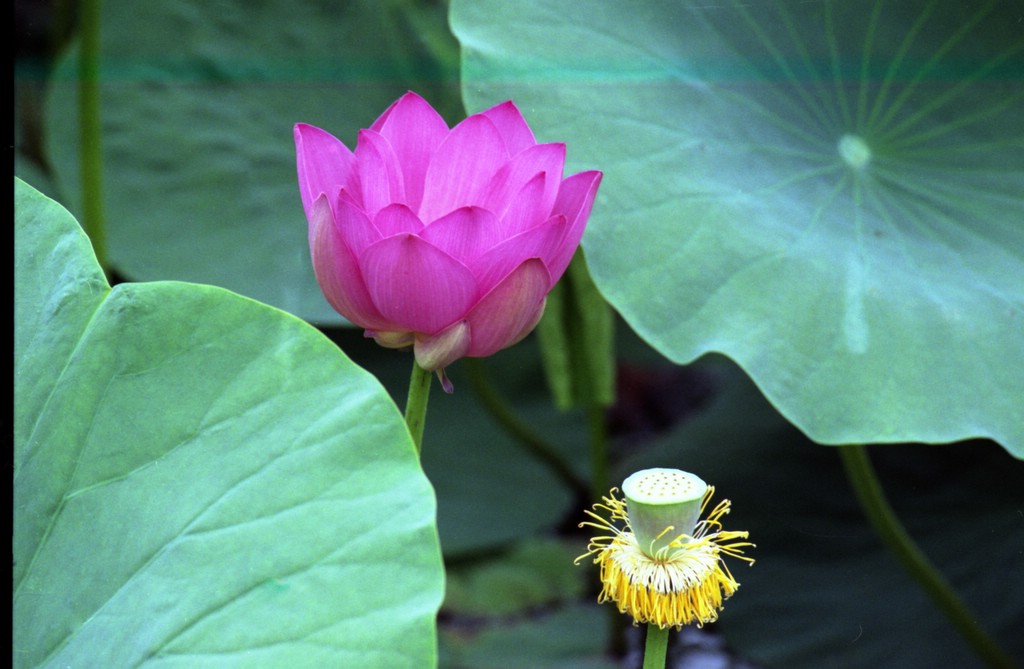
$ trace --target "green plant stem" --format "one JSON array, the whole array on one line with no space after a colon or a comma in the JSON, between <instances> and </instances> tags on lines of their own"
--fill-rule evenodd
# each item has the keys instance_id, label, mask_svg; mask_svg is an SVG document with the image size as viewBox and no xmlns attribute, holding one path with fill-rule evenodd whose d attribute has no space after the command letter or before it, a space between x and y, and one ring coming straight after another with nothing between
<instances>
[{"instance_id":1,"label":"green plant stem","mask_svg":"<svg viewBox=\"0 0 1024 669\"><path fill-rule=\"evenodd\" d=\"M421 454L422 448L422 441L431 382L431 372L423 370L414 359L405 411L405 420L414 443L417 454Z\"/></svg>"},{"instance_id":2,"label":"green plant stem","mask_svg":"<svg viewBox=\"0 0 1024 669\"><path fill-rule=\"evenodd\" d=\"M534 431L522 420L518 417L490 382L483 361L479 359L469 358L464 361L470 385L485 408L498 423L515 438L517 442L535 458L544 464L566 485L575 492L581 495L587 494L588 488L586 484L572 469L553 446Z\"/></svg>"},{"instance_id":3,"label":"green plant stem","mask_svg":"<svg viewBox=\"0 0 1024 669\"><path fill-rule=\"evenodd\" d=\"M81 35L78 86L79 91L80 164L82 191L82 225L90 239L100 266L107 272L106 240L103 204L103 168L99 81L101 0L82 0L80 14L80 29Z\"/></svg>"},{"instance_id":4,"label":"green plant stem","mask_svg":"<svg viewBox=\"0 0 1024 669\"><path fill-rule=\"evenodd\" d=\"M663 629L656 625L649 623L647 628L644 657L643 665L643 669L665 669L666 665L666 656L669 632L669 628Z\"/></svg>"},{"instance_id":5,"label":"green plant stem","mask_svg":"<svg viewBox=\"0 0 1024 669\"><path fill-rule=\"evenodd\" d=\"M864 446L854 445L840 447L839 451L846 474L871 525L887 547L945 615L980 657L992 668L1011 669L1016 665L978 623L975 616L957 594L945 578L916 545L893 511L881 487Z\"/></svg>"}]
</instances>

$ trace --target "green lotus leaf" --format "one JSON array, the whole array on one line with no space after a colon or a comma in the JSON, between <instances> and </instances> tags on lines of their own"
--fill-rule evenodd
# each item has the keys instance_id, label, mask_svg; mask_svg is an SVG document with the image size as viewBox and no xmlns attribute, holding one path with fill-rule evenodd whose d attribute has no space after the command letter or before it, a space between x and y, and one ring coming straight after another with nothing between
<instances>
[{"instance_id":1,"label":"green lotus leaf","mask_svg":"<svg viewBox=\"0 0 1024 669\"><path fill-rule=\"evenodd\" d=\"M67 210L16 179L14 536L13 667L427 667L436 660L435 618L444 590L432 488L423 474L400 415L382 387L314 329L290 315L219 288L173 282L108 286L85 236Z\"/></svg>"},{"instance_id":2,"label":"green lotus leaf","mask_svg":"<svg viewBox=\"0 0 1024 669\"><path fill-rule=\"evenodd\" d=\"M403 12L404 2L370 0L256 4L243 0L212 3L196 0L144 3L110 0L102 4L99 77L109 262L121 275L137 281L175 279L220 285L321 324L342 322L320 294L310 263L305 219L298 193L292 125L302 121L323 127L354 148L358 129L367 126L408 88L415 88L452 120L461 113L448 71L433 55L446 46L442 9L431 6ZM79 144L76 54L74 49L54 72L48 93L46 127L49 156L62 197L72 212L80 213Z\"/></svg>"},{"instance_id":3,"label":"green lotus leaf","mask_svg":"<svg viewBox=\"0 0 1024 669\"><path fill-rule=\"evenodd\" d=\"M977 4L797 2L749 3L589 3L586 12L570 0L518 2L452 0L450 20L463 49L463 94L470 111L513 97L543 140L567 142L573 167L598 167L607 173L583 244L598 288L639 334L670 359L683 364L711 351L723 352L741 365L780 412L817 442L832 443L944 441L991 436L1018 457L1024 457L1024 101L1024 40L1016 7L993 0Z\"/></svg>"}]
</instances>

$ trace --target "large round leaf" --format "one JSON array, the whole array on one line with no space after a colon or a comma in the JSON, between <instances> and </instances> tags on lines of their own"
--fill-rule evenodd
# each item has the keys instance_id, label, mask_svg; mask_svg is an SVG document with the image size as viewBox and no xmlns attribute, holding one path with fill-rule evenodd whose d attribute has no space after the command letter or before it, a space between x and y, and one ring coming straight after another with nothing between
<instances>
[{"instance_id":1,"label":"large round leaf","mask_svg":"<svg viewBox=\"0 0 1024 669\"><path fill-rule=\"evenodd\" d=\"M514 3L454 0L450 20L463 48L463 92L470 110L513 96L544 140L565 140L573 161L605 169L606 178L584 242L597 285L637 331L670 359L685 363L709 351L721 351L738 361L780 411L815 440L829 443L915 441L940 442L975 436L992 436L1018 457L1024 457L1024 163L1024 38L1014 4L783 2L755 3L589 3L585 13L569 0Z\"/></svg>"},{"instance_id":2,"label":"large round leaf","mask_svg":"<svg viewBox=\"0 0 1024 669\"><path fill-rule=\"evenodd\" d=\"M443 595L443 575L435 523L435 501L398 412L379 383L348 360L327 339L297 318L218 288L177 283L107 285L81 230L65 209L16 180L14 640L14 666L195 667L425 667L435 663L435 615Z\"/></svg>"},{"instance_id":3,"label":"large round leaf","mask_svg":"<svg viewBox=\"0 0 1024 669\"><path fill-rule=\"evenodd\" d=\"M178 279L221 285L316 322L340 322L321 295L311 269L304 216L298 192L292 126L301 121L324 127L354 148L358 129L367 126L408 88L416 88L450 118L462 111L444 103L451 73L431 55L449 38L439 6L401 12L406 3L372 0L346 2L254 3L244 0L211 3L198 0L140 3L129 0L107 0L102 7L100 83L109 260L121 274L135 280ZM80 199L76 63L73 51L54 75L48 98L46 129L51 162L70 209L77 212ZM426 47L419 37L440 42Z\"/></svg>"}]
</instances>

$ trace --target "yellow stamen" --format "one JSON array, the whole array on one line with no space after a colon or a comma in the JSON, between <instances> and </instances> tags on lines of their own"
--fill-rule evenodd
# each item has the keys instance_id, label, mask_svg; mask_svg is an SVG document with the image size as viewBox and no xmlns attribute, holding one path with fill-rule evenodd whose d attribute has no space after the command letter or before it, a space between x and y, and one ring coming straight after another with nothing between
<instances>
[{"instance_id":1,"label":"yellow stamen","mask_svg":"<svg viewBox=\"0 0 1024 669\"><path fill-rule=\"evenodd\" d=\"M725 600L740 587L722 560L723 554L753 564L754 560L743 555L743 549L755 545L746 541L748 532L722 531L720 519L730 511L730 501L722 500L705 519L698 522L692 535L681 534L651 556L640 547L631 529L624 501L615 497L615 489L593 509L607 513L607 517L590 510L585 512L592 520L579 524L610 533L594 536L588 545L588 552L577 558L576 563L592 555L600 568L600 576L603 586L598 602L613 601L621 612L630 614L636 623L653 623L663 629L695 623L699 626L716 620ZM702 503L701 514L705 510L715 489L709 486ZM670 526L658 538L673 530Z\"/></svg>"}]
</instances>

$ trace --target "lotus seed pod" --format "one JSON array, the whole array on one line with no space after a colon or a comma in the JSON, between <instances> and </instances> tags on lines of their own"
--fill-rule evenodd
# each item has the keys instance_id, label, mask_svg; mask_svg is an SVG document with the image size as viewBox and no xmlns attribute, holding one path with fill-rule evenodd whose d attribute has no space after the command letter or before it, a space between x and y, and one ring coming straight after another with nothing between
<instances>
[{"instance_id":1,"label":"lotus seed pod","mask_svg":"<svg viewBox=\"0 0 1024 669\"><path fill-rule=\"evenodd\" d=\"M654 468L638 471L623 481L622 492L626 499L629 521L641 549L651 557L661 557L674 549L669 545L678 538L684 544L692 534L699 518L703 500L708 487L704 481L693 474L675 469Z\"/></svg>"}]
</instances>

